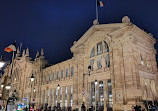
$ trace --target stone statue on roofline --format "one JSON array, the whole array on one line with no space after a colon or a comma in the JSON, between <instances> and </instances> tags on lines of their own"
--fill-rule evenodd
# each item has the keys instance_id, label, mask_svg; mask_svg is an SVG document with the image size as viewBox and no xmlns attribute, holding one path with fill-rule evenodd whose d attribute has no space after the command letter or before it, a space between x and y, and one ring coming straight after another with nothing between
<instances>
[{"instance_id":1,"label":"stone statue on roofline","mask_svg":"<svg viewBox=\"0 0 158 111\"><path fill-rule=\"evenodd\" d=\"M29 57L29 50L27 46L26 52L26 56Z\"/></svg>"},{"instance_id":2,"label":"stone statue on roofline","mask_svg":"<svg viewBox=\"0 0 158 111\"><path fill-rule=\"evenodd\" d=\"M22 55L24 58L25 54L25 50L24 49Z\"/></svg>"},{"instance_id":3,"label":"stone statue on roofline","mask_svg":"<svg viewBox=\"0 0 158 111\"><path fill-rule=\"evenodd\" d=\"M39 56L39 52L37 50L36 57L37 59Z\"/></svg>"}]
</instances>

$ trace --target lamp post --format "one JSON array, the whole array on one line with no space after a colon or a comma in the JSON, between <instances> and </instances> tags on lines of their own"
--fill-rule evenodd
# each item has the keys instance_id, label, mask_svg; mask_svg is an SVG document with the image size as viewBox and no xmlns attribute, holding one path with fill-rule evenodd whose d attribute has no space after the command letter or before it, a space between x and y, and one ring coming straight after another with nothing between
<instances>
[{"instance_id":1,"label":"lamp post","mask_svg":"<svg viewBox=\"0 0 158 111\"><path fill-rule=\"evenodd\" d=\"M84 104L85 94L85 88L84 84L85 80L85 75L89 75L90 77L90 73L92 68L89 64L88 69L88 73L87 74L83 73L83 102ZM87 83L88 85L88 80ZM87 91L87 93L88 93L88 92Z\"/></svg>"},{"instance_id":2,"label":"lamp post","mask_svg":"<svg viewBox=\"0 0 158 111\"><path fill-rule=\"evenodd\" d=\"M31 79L31 88L30 101L30 105L32 102L31 101L32 89L32 85L34 80L34 76L32 72ZM29 108L30 110L30 106L29 104Z\"/></svg>"},{"instance_id":3,"label":"lamp post","mask_svg":"<svg viewBox=\"0 0 158 111\"><path fill-rule=\"evenodd\" d=\"M96 104L97 100L96 99L97 99L96 94L96 90L97 92L96 87L98 82L95 78L95 110L96 111Z\"/></svg>"}]
</instances>

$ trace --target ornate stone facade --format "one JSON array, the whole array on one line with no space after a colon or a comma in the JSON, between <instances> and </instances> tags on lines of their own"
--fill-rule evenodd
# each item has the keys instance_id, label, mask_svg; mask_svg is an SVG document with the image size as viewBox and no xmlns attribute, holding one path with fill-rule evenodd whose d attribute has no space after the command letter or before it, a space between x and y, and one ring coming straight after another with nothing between
<instances>
[{"instance_id":1,"label":"ornate stone facade","mask_svg":"<svg viewBox=\"0 0 158 111\"><path fill-rule=\"evenodd\" d=\"M111 107L115 110L130 110L133 105L139 104L143 106L143 101L150 100L158 100L158 78L156 58L156 51L154 45L156 42L154 38L149 34L145 32L129 21L131 20L127 17L122 18L122 23L108 24L102 24L94 25L76 42L74 44L70 49L73 54L72 59L67 60L63 62L50 66L44 58L44 52L42 48L41 52L41 56L38 51L34 60L29 57L29 49L24 50L21 57L19 49L14 60L13 69L13 74L9 75L10 73L10 67L5 67L5 73L1 79L1 84L5 75L8 75L11 77L11 88L10 93L16 89L18 93L21 102L26 102L22 100L22 99L27 97L30 101L30 98L35 98L35 106L38 107L47 104L52 107L60 103L61 107L67 106L72 106L72 109L79 108L84 101L87 108L95 104L96 101L99 106L103 106L105 111L107 108ZM30 78L33 72L35 79L33 83L31 83ZM98 83L95 87L94 81L97 79ZM56 89L59 83L60 88ZM36 91L34 92L34 88Z\"/></svg>"}]
</instances>

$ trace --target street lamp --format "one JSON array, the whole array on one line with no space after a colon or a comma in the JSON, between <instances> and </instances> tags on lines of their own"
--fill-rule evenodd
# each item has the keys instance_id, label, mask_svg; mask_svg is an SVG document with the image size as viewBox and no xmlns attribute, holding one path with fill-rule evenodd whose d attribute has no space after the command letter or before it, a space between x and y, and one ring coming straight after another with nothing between
<instances>
[{"instance_id":1,"label":"street lamp","mask_svg":"<svg viewBox=\"0 0 158 111\"><path fill-rule=\"evenodd\" d=\"M60 87L58 83L57 89L59 90Z\"/></svg>"},{"instance_id":2,"label":"street lamp","mask_svg":"<svg viewBox=\"0 0 158 111\"><path fill-rule=\"evenodd\" d=\"M95 111L96 111L96 98L97 100L96 94L96 90L97 92L96 87L98 82L95 78Z\"/></svg>"},{"instance_id":3,"label":"street lamp","mask_svg":"<svg viewBox=\"0 0 158 111\"><path fill-rule=\"evenodd\" d=\"M1 56L0 63L0 69L4 66L5 62L4 61L3 56Z\"/></svg>"},{"instance_id":4,"label":"street lamp","mask_svg":"<svg viewBox=\"0 0 158 111\"><path fill-rule=\"evenodd\" d=\"M6 85L6 89L9 90L10 90L11 86L9 83Z\"/></svg>"},{"instance_id":5,"label":"street lamp","mask_svg":"<svg viewBox=\"0 0 158 111\"><path fill-rule=\"evenodd\" d=\"M31 101L32 89L32 84L34 80L34 76L32 72L31 79L31 90L30 99L30 103L31 105ZM29 108L30 110L30 106L29 104Z\"/></svg>"},{"instance_id":6,"label":"street lamp","mask_svg":"<svg viewBox=\"0 0 158 111\"><path fill-rule=\"evenodd\" d=\"M34 91L35 94L36 90L35 87L33 91Z\"/></svg>"},{"instance_id":7,"label":"street lamp","mask_svg":"<svg viewBox=\"0 0 158 111\"><path fill-rule=\"evenodd\" d=\"M31 78L31 82L35 81L34 80L34 75L32 73Z\"/></svg>"}]
</instances>

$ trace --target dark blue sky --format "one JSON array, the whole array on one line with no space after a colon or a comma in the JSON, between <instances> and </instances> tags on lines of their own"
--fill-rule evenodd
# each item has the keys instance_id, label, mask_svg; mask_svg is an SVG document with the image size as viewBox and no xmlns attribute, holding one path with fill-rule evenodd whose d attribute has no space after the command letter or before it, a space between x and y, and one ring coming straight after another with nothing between
<instances>
[{"instance_id":1,"label":"dark blue sky","mask_svg":"<svg viewBox=\"0 0 158 111\"><path fill-rule=\"evenodd\" d=\"M69 49L73 45L73 41L77 41L93 24L93 20L95 19L95 0L0 0L0 55L5 55L5 59L7 60L11 54L3 51L5 47L16 40L18 46L22 41L23 45L22 49L23 48L29 47L30 51L30 55L33 59L35 57L36 51L40 51L41 48L44 48L46 58L49 62L54 64L63 61L72 57L72 55ZM158 0L103 0L105 5L103 8L99 8L99 21L101 24L121 22L122 16L128 15L132 22L139 27L146 30L154 35L154 37L157 41L158 37ZM155 45L158 52L158 44Z\"/></svg>"}]
</instances>

